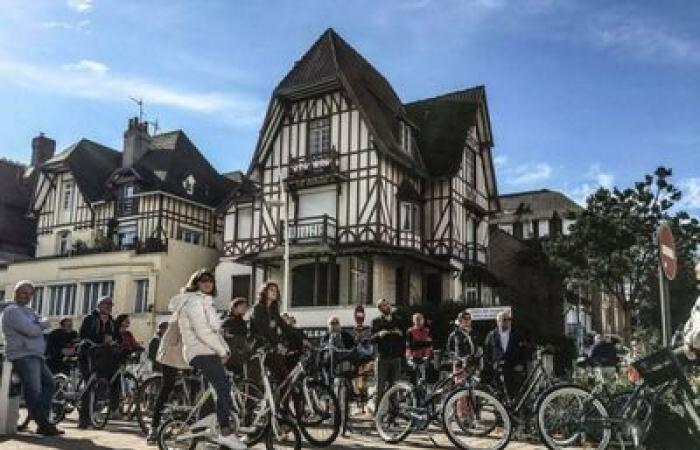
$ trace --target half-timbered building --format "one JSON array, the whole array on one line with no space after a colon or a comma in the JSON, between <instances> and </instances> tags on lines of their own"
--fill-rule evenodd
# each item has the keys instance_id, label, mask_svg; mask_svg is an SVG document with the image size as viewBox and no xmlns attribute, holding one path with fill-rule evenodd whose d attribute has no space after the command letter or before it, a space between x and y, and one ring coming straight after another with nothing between
<instances>
[{"instance_id":1,"label":"half-timbered building","mask_svg":"<svg viewBox=\"0 0 700 450\"><path fill-rule=\"evenodd\" d=\"M48 317L71 316L81 317L93 310L98 296L109 294L115 299L115 313L131 313L133 330L143 339L150 335L159 315L167 313L167 302L185 283L195 269L216 264L221 240L221 232L215 209L235 184L216 172L182 130L153 135L148 132L148 124L132 118L124 135L124 148L120 152L84 138L39 165L38 179L30 210L36 221L36 259L13 263L0 274L0 283L10 288L18 279L33 279L37 284L34 307Z\"/></svg>"},{"instance_id":2,"label":"half-timbered building","mask_svg":"<svg viewBox=\"0 0 700 450\"><path fill-rule=\"evenodd\" d=\"M493 145L485 89L481 86L404 104L384 76L330 28L318 39L274 89L246 179L231 193L222 210L224 221L224 256L220 264L244 263L254 268L249 286L255 286L262 278L278 280L282 287L285 253L290 260L288 303L283 308L295 315L301 326L321 326L332 311L349 324L356 304L368 305L385 296L400 305L463 299L465 290L477 285L480 295L489 296L487 261L489 215L499 208L491 151ZM218 283L233 282L225 274Z\"/></svg>"}]
</instances>

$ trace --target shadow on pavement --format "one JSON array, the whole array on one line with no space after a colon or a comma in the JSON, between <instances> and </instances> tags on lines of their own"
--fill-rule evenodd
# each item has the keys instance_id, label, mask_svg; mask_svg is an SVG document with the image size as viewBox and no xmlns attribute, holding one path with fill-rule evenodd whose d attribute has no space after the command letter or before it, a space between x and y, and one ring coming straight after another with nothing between
<instances>
[{"instance_id":1,"label":"shadow on pavement","mask_svg":"<svg viewBox=\"0 0 700 450\"><path fill-rule=\"evenodd\" d=\"M11 437L4 437L0 438L0 445L9 442L18 444L18 448L23 443L45 447L50 449L65 450L115 450L115 448L96 444L88 439L77 439L65 436L53 437L44 437L33 435L18 434Z\"/></svg>"}]
</instances>

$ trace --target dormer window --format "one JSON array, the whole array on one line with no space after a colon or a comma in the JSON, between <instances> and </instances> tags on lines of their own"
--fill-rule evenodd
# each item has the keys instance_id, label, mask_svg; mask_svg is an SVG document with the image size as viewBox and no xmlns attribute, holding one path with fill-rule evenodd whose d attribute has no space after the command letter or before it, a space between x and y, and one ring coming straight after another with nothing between
<instances>
[{"instance_id":1,"label":"dormer window","mask_svg":"<svg viewBox=\"0 0 700 450\"><path fill-rule=\"evenodd\" d=\"M63 183L63 192L62 209L65 211L69 211L72 206L72 198L73 184L70 180Z\"/></svg>"},{"instance_id":2,"label":"dormer window","mask_svg":"<svg viewBox=\"0 0 700 450\"><path fill-rule=\"evenodd\" d=\"M190 173L183 181L183 187L185 191L188 195L193 195L195 186L195 178Z\"/></svg>"},{"instance_id":3,"label":"dormer window","mask_svg":"<svg viewBox=\"0 0 700 450\"><path fill-rule=\"evenodd\" d=\"M418 205L412 202L402 201L400 205L400 215L401 231L418 232Z\"/></svg>"},{"instance_id":4,"label":"dormer window","mask_svg":"<svg viewBox=\"0 0 700 450\"><path fill-rule=\"evenodd\" d=\"M331 139L330 119L326 117L314 120L309 122L308 155L316 155L329 152Z\"/></svg>"},{"instance_id":5,"label":"dormer window","mask_svg":"<svg viewBox=\"0 0 700 450\"><path fill-rule=\"evenodd\" d=\"M399 121L399 142L402 149L407 152L410 152L411 148L411 130L409 126L403 121Z\"/></svg>"}]
</instances>

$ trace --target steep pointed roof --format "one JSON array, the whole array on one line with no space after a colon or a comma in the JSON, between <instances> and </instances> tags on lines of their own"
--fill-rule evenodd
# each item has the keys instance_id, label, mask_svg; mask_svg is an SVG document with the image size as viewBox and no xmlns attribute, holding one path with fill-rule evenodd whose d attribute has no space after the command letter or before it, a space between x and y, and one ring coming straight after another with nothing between
<instances>
[{"instance_id":1,"label":"steep pointed roof","mask_svg":"<svg viewBox=\"0 0 700 450\"><path fill-rule=\"evenodd\" d=\"M363 57L330 27L321 36L302 57L282 80L273 92L273 96L292 100L301 98L312 93L326 92L342 86L361 112L373 134L378 149L386 153L399 162L415 170L421 174L426 175L425 167L419 153L414 152L410 154L401 149L399 138L399 118L411 125L409 118L400 99L387 80ZM254 160L262 150L258 148Z\"/></svg>"}]
</instances>

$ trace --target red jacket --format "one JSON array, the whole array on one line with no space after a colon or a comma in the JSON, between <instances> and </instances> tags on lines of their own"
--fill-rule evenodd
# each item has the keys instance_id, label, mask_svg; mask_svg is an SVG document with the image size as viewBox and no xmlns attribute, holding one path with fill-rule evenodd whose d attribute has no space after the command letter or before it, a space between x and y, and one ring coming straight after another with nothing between
<instances>
[{"instance_id":1,"label":"red jacket","mask_svg":"<svg viewBox=\"0 0 700 450\"><path fill-rule=\"evenodd\" d=\"M410 328L407 332L408 346L406 350L406 358L422 358L429 357L432 352L432 341L430 337L430 329L426 327L419 328L414 326Z\"/></svg>"}]
</instances>

